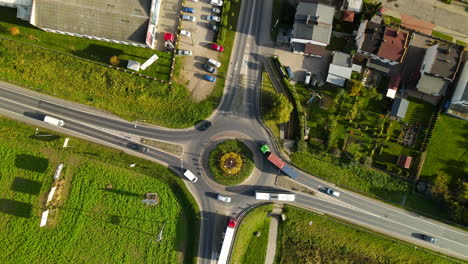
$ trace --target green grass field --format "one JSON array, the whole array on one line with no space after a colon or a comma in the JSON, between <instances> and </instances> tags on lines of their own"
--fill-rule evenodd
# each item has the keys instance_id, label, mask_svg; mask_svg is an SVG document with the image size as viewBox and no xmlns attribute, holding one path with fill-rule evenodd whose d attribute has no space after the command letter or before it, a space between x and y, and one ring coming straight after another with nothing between
<instances>
[{"instance_id":1,"label":"green grass field","mask_svg":"<svg viewBox=\"0 0 468 264\"><path fill-rule=\"evenodd\" d=\"M244 218L236 233L236 237L231 254L230 263L235 264L241 264L245 263L254 264L256 263L261 264L265 263L267 245L268 245L269 228L270 218L266 216L273 210L273 204L266 204L268 205L263 205L251 210ZM260 232L260 236L258 237L253 234L256 232Z\"/></svg>"},{"instance_id":2,"label":"green grass field","mask_svg":"<svg viewBox=\"0 0 468 264\"><path fill-rule=\"evenodd\" d=\"M326 216L323 216L294 207L286 205L283 210L286 214L287 219L279 225L278 247L275 263L364 263L368 264L379 263L393 263L434 264L457 263L448 259L437 256L428 252L416 249L412 246L406 245L389 239L383 236L372 233L341 223ZM312 221L312 225L308 224Z\"/></svg>"},{"instance_id":3,"label":"green grass field","mask_svg":"<svg viewBox=\"0 0 468 264\"><path fill-rule=\"evenodd\" d=\"M429 182L433 181L438 173L441 172L445 173L449 176L449 180L460 177L462 175L467 175L468 171L468 152L467 139L468 123L463 120L443 114L441 114L433 131L432 137L427 150L427 154L421 175L421 178Z\"/></svg>"},{"instance_id":4,"label":"green grass field","mask_svg":"<svg viewBox=\"0 0 468 264\"><path fill-rule=\"evenodd\" d=\"M69 142L70 147L62 151L63 137L41 129L39 137L35 136L34 128L4 118L0 118L0 213L0 226L2 230L0 237L0 249L2 253L2 263L175 263L180 262L193 263L198 245L197 241L199 228L198 209L195 202L179 178L173 175L167 168L151 162L127 155L122 152L95 145L73 138ZM58 163L64 163L61 184L62 188L58 189L55 196L60 198L52 204L45 204L47 196L53 182L53 174ZM147 206L141 203L146 192L157 192L160 199L159 205ZM50 210L48 226L39 227L41 213L46 208ZM162 241L156 243L155 239L164 225ZM128 168L129 163L137 163L135 168Z\"/></svg>"},{"instance_id":5,"label":"green grass field","mask_svg":"<svg viewBox=\"0 0 468 264\"><path fill-rule=\"evenodd\" d=\"M219 143L213 151L209 155L209 160L208 162L211 175L218 183L229 186L230 185L236 185L241 183L247 179L250 175L254 167L253 154L251 150L243 143L237 140L226 140L226 141ZM241 155L243 163L239 173L232 175L230 175L221 170L220 165L219 159L221 155L229 152L233 152Z\"/></svg>"},{"instance_id":6,"label":"green grass field","mask_svg":"<svg viewBox=\"0 0 468 264\"><path fill-rule=\"evenodd\" d=\"M272 94L277 93L271 82L270 78L266 72L263 72L262 75L261 98L261 112L263 120L264 123L276 138L279 139L280 133L278 125L273 121L275 120L266 120L264 117L267 112L270 108L273 102L272 101Z\"/></svg>"}]
</instances>

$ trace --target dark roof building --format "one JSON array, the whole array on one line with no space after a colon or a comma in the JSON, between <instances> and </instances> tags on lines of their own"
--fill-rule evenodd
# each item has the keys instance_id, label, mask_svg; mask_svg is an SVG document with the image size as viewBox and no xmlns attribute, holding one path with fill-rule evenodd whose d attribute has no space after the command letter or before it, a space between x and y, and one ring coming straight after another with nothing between
<instances>
[{"instance_id":1,"label":"dark roof building","mask_svg":"<svg viewBox=\"0 0 468 264\"><path fill-rule=\"evenodd\" d=\"M411 165L412 159L412 157L411 156L401 155L400 156L397 162L397 165L404 168L409 169Z\"/></svg>"},{"instance_id":2,"label":"dark roof building","mask_svg":"<svg viewBox=\"0 0 468 264\"><path fill-rule=\"evenodd\" d=\"M393 103L390 115L395 117L398 119L404 119L406 115L407 110L409 105L409 101L405 99L400 98L396 98Z\"/></svg>"}]
</instances>

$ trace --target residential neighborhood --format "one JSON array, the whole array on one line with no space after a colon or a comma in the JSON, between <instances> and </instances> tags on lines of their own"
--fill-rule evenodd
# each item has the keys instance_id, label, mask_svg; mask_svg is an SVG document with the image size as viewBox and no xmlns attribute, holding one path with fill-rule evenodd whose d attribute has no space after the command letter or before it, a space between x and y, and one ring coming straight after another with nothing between
<instances>
[{"instance_id":1,"label":"residential neighborhood","mask_svg":"<svg viewBox=\"0 0 468 264\"><path fill-rule=\"evenodd\" d=\"M462 0L229 0L0 0L0 225L1 263L374 263L465 263L468 259L468 1Z\"/></svg>"}]
</instances>

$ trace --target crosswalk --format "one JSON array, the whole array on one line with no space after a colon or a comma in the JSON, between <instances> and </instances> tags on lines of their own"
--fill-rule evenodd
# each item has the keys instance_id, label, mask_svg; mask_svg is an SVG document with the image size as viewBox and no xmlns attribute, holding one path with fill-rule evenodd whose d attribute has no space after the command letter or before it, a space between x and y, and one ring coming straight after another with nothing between
<instances>
[{"instance_id":1,"label":"crosswalk","mask_svg":"<svg viewBox=\"0 0 468 264\"><path fill-rule=\"evenodd\" d=\"M96 126L89 125L89 126L94 128L95 129L102 131L108 134L116 136L122 138L127 139L127 140L139 143L141 142L142 137L132 134L110 129L100 127Z\"/></svg>"}]
</instances>

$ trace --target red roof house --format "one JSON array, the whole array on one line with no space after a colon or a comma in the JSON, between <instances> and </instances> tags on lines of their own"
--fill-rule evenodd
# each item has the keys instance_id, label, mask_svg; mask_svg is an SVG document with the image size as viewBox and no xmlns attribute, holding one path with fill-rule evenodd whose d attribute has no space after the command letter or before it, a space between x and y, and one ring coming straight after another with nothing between
<instances>
[{"instance_id":1,"label":"red roof house","mask_svg":"<svg viewBox=\"0 0 468 264\"><path fill-rule=\"evenodd\" d=\"M408 34L399 30L387 27L384 32L383 39L378 50L377 55L383 58L393 61L401 63L406 53L408 40Z\"/></svg>"},{"instance_id":2,"label":"red roof house","mask_svg":"<svg viewBox=\"0 0 468 264\"><path fill-rule=\"evenodd\" d=\"M403 167L407 169L409 169L411 164L412 158L413 157L402 155L400 155L400 156L397 163L398 166Z\"/></svg>"},{"instance_id":3,"label":"red roof house","mask_svg":"<svg viewBox=\"0 0 468 264\"><path fill-rule=\"evenodd\" d=\"M343 13L342 19L344 22L348 22L352 23L354 21L355 13L355 12L347 10L344 10Z\"/></svg>"}]
</instances>

